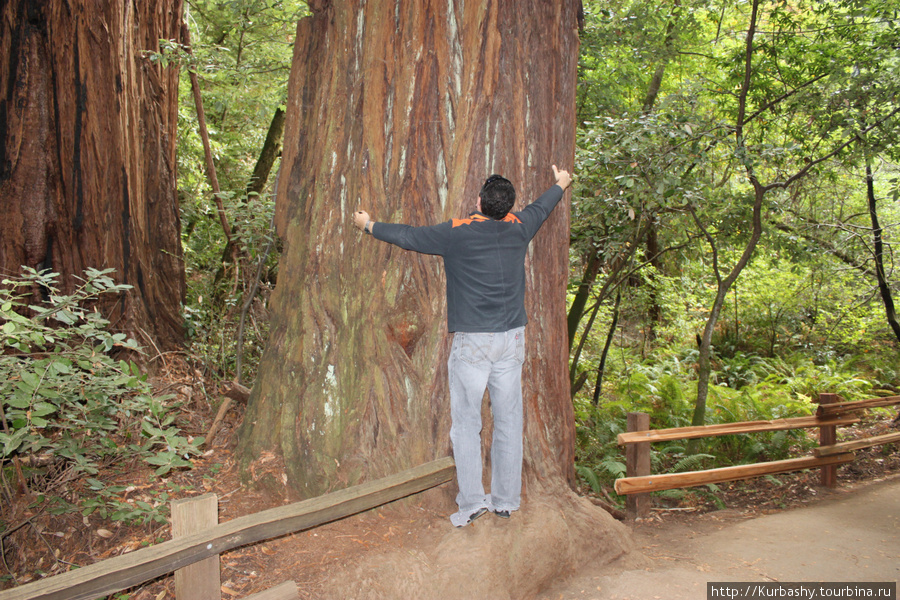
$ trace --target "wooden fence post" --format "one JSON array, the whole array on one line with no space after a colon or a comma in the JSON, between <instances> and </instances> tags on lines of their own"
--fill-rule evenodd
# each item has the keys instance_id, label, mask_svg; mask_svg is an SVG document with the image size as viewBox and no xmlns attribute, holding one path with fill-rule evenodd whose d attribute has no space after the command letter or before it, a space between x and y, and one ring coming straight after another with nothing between
<instances>
[{"instance_id":1,"label":"wooden fence post","mask_svg":"<svg viewBox=\"0 0 900 600\"><path fill-rule=\"evenodd\" d=\"M820 471L820 482L823 487L831 488L836 487L837 481L837 465L823 466ZM836 426L832 425L819 427L819 440L820 446L829 446L836 443ZM839 398L837 394L829 393L820 393L818 396L818 402L820 406L837 402Z\"/></svg>"},{"instance_id":2,"label":"wooden fence post","mask_svg":"<svg viewBox=\"0 0 900 600\"><path fill-rule=\"evenodd\" d=\"M221 588L219 555L214 555L175 571L174 575L176 600L221 600ZM171 501L172 523L172 535L173 539L201 532L218 524L218 509L217 496L212 493L199 496Z\"/></svg>"},{"instance_id":3,"label":"wooden fence post","mask_svg":"<svg viewBox=\"0 0 900 600\"><path fill-rule=\"evenodd\" d=\"M641 442L627 445L626 450L626 477L646 476L651 474L650 447L650 442ZM649 513L650 507L650 495L646 493L628 495L626 499L626 511L630 518L646 517ZM632 412L627 414L627 432L645 431L650 429L649 415L644 413Z\"/></svg>"}]
</instances>

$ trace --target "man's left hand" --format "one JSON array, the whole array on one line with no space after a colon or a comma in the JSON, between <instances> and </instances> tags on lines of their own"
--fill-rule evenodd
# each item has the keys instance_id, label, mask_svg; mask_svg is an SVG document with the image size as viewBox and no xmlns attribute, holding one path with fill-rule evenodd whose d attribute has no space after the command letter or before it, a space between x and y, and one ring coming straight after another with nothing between
<instances>
[{"instance_id":1,"label":"man's left hand","mask_svg":"<svg viewBox=\"0 0 900 600\"><path fill-rule=\"evenodd\" d=\"M569 172L565 170L558 169L556 165L552 165L552 169L556 180L556 184L560 186L564 191L571 183L571 177Z\"/></svg>"}]
</instances>

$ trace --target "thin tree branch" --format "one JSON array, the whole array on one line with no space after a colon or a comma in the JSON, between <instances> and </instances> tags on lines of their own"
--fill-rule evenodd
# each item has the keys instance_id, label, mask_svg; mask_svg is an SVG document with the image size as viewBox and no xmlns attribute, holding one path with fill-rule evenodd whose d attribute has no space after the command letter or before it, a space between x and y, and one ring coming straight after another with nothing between
<instances>
[{"instance_id":1,"label":"thin tree branch","mask_svg":"<svg viewBox=\"0 0 900 600\"><path fill-rule=\"evenodd\" d=\"M743 137L743 131L745 123L746 105L751 82L752 69L753 42L755 34L757 22L759 4L758 0L754 0L751 12L750 23L747 34L745 49L744 74L740 92L738 96L738 113L736 121L735 133L738 141L739 148L744 148Z\"/></svg>"},{"instance_id":2,"label":"thin tree branch","mask_svg":"<svg viewBox=\"0 0 900 600\"><path fill-rule=\"evenodd\" d=\"M772 107L788 98L808 86L827 76L827 74L823 74L804 83L790 91L783 94L777 98L776 98L747 117L743 124L746 124L751 122L761 114L772 108Z\"/></svg>"},{"instance_id":3,"label":"thin tree branch","mask_svg":"<svg viewBox=\"0 0 900 600\"><path fill-rule=\"evenodd\" d=\"M717 284L721 285L721 275L718 262L718 252L716 243L712 236L700 220L693 205L688 205L687 210L691 215L697 227L709 245L712 253L713 270L717 280Z\"/></svg>"},{"instance_id":4,"label":"thin tree branch","mask_svg":"<svg viewBox=\"0 0 900 600\"><path fill-rule=\"evenodd\" d=\"M789 234L798 235L832 255L847 265L865 275L871 275L872 271L868 268L856 258L842 251L826 240L821 239L802 230L782 222L772 222L771 225L777 229Z\"/></svg>"},{"instance_id":5,"label":"thin tree branch","mask_svg":"<svg viewBox=\"0 0 900 600\"><path fill-rule=\"evenodd\" d=\"M785 188L806 175L812 168L832 158L838 154L844 149L854 143L862 140L862 136L880 126L900 112L900 107L896 108L883 118L844 141L827 154L806 164L802 169L786 180L782 182L772 183L762 187L766 192L772 189L779 188Z\"/></svg>"},{"instance_id":6,"label":"thin tree branch","mask_svg":"<svg viewBox=\"0 0 900 600\"><path fill-rule=\"evenodd\" d=\"M900 341L900 323L898 323L896 312L891 290L885 273L883 257L884 251L882 240L882 230L878 220L876 199L874 191L874 178L869 157L866 156L866 177L867 197L872 225L872 232L874 241L876 276L879 290L885 310L887 320L896 338Z\"/></svg>"},{"instance_id":7,"label":"thin tree branch","mask_svg":"<svg viewBox=\"0 0 900 600\"><path fill-rule=\"evenodd\" d=\"M269 240L263 253L261 254L256 273L250 290L241 312L238 329L236 334L237 340L235 374L235 380L238 384L242 384L242 363L244 332L246 317L258 290L263 268L273 245L275 233L274 228L274 221L275 217L274 212L269 227L270 235Z\"/></svg>"}]
</instances>

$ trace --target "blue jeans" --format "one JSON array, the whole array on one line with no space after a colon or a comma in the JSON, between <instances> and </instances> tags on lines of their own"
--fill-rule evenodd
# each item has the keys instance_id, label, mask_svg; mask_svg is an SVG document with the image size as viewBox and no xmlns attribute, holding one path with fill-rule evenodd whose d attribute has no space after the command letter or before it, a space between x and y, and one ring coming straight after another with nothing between
<instances>
[{"instance_id":1,"label":"blue jeans","mask_svg":"<svg viewBox=\"0 0 900 600\"><path fill-rule=\"evenodd\" d=\"M477 333L455 332L448 367L452 425L450 433L456 467L458 487L457 503L461 513L465 514L483 507L511 511L519 509L521 499L523 447L523 409L521 375L525 354L524 326L501 333ZM493 439L491 449L491 495L485 495L482 479L481 433L482 427L481 408L485 387L489 392L493 423Z\"/></svg>"}]
</instances>

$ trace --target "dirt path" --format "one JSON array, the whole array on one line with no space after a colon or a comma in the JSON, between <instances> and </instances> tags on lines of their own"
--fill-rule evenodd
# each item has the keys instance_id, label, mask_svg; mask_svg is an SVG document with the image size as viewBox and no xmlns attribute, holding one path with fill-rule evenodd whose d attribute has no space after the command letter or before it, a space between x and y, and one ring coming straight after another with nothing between
<instances>
[{"instance_id":1,"label":"dirt path","mask_svg":"<svg viewBox=\"0 0 900 600\"><path fill-rule=\"evenodd\" d=\"M734 511L719 511L679 523L658 524L651 521L633 525L636 545L647 560L631 560L630 564L605 568L601 573L585 571L543 593L540 600L694 600L706 598L706 583L721 581L895 582L900 580L900 475L882 481L826 493L809 506L751 518Z\"/></svg>"}]
</instances>

